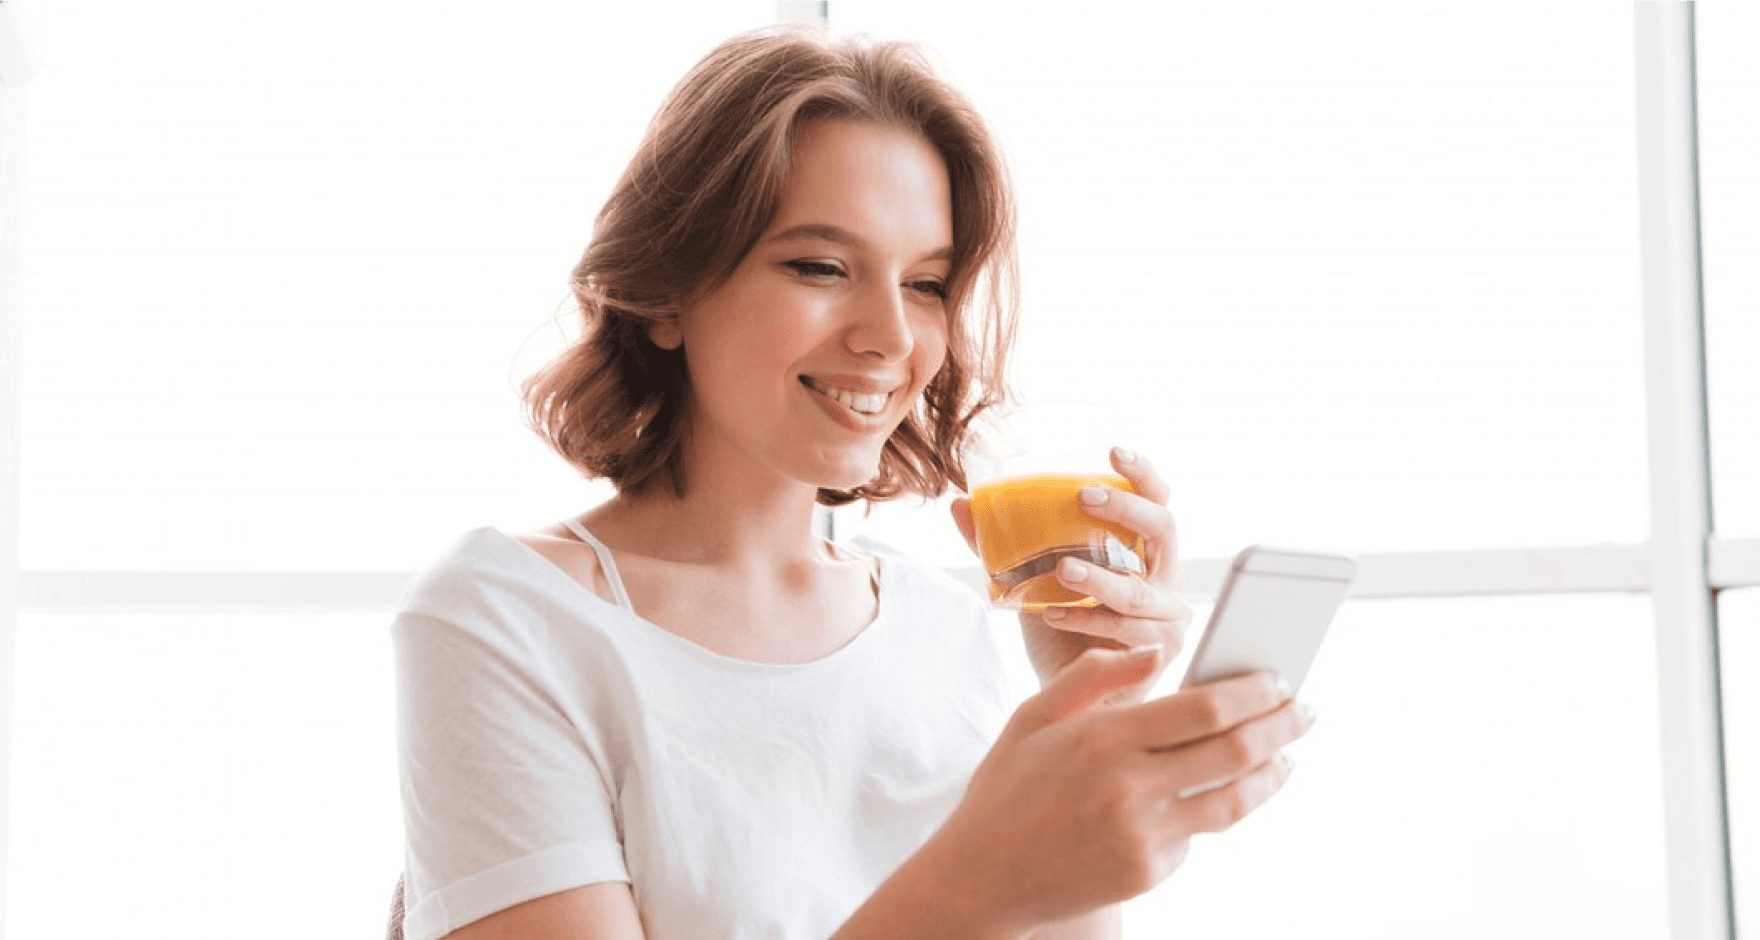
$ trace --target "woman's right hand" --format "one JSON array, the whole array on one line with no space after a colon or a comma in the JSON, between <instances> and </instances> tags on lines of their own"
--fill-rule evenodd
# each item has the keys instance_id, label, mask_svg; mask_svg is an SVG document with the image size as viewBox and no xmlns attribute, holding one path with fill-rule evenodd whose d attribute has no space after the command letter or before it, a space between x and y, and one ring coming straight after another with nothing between
<instances>
[{"instance_id":1,"label":"woman's right hand","mask_svg":"<svg viewBox=\"0 0 1760 940\"><path fill-rule=\"evenodd\" d=\"M1313 718L1274 676L1257 672L1185 690L1139 704L1098 705L1108 694L1142 681L1158 670L1159 646L1132 650L1090 649L1059 672L1040 693L1022 703L974 775L959 806L927 846L961 907L954 914L981 935L1009 936L1141 894L1156 885L1183 861L1191 835L1225 830L1267 800L1287 780L1291 767L1279 751L1307 731ZM1182 794L1225 779L1230 783L1182 798Z\"/></svg>"}]
</instances>

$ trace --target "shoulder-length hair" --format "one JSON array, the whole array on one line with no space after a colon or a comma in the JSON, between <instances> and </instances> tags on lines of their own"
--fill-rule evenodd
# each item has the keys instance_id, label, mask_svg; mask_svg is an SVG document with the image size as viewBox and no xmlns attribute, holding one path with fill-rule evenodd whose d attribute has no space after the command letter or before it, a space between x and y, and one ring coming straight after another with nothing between
<instances>
[{"instance_id":1,"label":"shoulder-length hair","mask_svg":"<svg viewBox=\"0 0 1760 940\"><path fill-rule=\"evenodd\" d=\"M682 349L663 349L649 339L653 325L676 322L679 310L724 283L774 219L786 183L793 143L800 127L808 121L838 119L870 122L919 134L943 158L951 187L953 251L946 288L949 332L945 361L913 409L886 442L875 479L849 490L820 488L817 501L827 506L913 494L931 497L967 484L961 451L976 415L1008 400L1004 362L1012 341L1017 306L1013 203L1001 155L968 101L938 78L919 52L904 44L829 39L804 29L774 28L739 35L713 50L672 90L598 217L592 240L573 272L572 287L585 327L578 341L521 386L529 425L582 474L609 479L623 493L639 493L664 477L678 496L686 490L682 448L690 416L690 384Z\"/></svg>"}]
</instances>

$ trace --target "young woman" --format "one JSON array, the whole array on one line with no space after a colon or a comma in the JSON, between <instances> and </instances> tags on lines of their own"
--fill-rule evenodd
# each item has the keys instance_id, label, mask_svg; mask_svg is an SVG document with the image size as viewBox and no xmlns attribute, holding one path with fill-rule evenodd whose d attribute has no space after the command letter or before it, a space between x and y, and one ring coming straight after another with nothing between
<instances>
[{"instance_id":1,"label":"young woman","mask_svg":"<svg viewBox=\"0 0 1760 940\"><path fill-rule=\"evenodd\" d=\"M982 600L933 569L877 548L834 545L813 534L814 505L940 492L965 483L959 454L973 416L998 402L1012 315L1013 222L1002 163L976 115L909 50L776 29L738 37L708 55L672 93L605 208L573 280L586 325L581 340L526 387L534 425L581 473L615 483L616 498L543 532L511 537L489 527L468 533L413 586L395 620L409 937L706 940L710 938L1117 937L1116 903L1151 888L1179 864L1193 833L1222 830L1271 796L1289 773L1279 753L1311 720L1272 676L1256 675L1140 702L1187 624L1167 489L1145 458L1117 449L1112 463L1138 490L1084 493L1086 511L1143 535L1148 573L1129 577L1067 561L1058 576L1101 606L1021 623L1043 689L1009 715ZM952 520L971 540L970 516L962 499ZM1184 799L1179 795L1219 779L1230 784Z\"/></svg>"}]
</instances>

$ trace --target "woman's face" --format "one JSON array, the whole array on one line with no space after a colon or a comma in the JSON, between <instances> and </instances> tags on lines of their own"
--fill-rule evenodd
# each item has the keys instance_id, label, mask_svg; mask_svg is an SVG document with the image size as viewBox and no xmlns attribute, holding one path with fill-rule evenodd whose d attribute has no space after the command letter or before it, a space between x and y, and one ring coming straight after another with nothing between
<instances>
[{"instance_id":1,"label":"woman's face","mask_svg":"<svg viewBox=\"0 0 1760 940\"><path fill-rule=\"evenodd\" d=\"M874 478L884 443L943 364L948 326L943 294L950 267L952 229L949 181L943 162L930 144L910 132L850 121L815 121L800 128L777 216L727 281L681 315L677 328L656 330L655 340L662 345L682 344L692 384L690 476L752 471L822 487L849 488Z\"/></svg>"}]
</instances>

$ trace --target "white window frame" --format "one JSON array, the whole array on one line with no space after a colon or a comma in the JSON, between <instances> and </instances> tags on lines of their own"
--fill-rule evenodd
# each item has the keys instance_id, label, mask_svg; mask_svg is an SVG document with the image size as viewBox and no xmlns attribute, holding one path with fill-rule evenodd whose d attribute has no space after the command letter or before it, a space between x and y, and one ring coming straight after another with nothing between
<instances>
[{"instance_id":1,"label":"white window frame","mask_svg":"<svg viewBox=\"0 0 1760 940\"><path fill-rule=\"evenodd\" d=\"M1704 347L1693 4L1642 2L1635 9L1637 127L1651 524L1650 538L1671 926L1674 937L1730 940L1735 934L1715 598L1709 558L1731 552L1713 542Z\"/></svg>"},{"instance_id":2,"label":"white window frame","mask_svg":"<svg viewBox=\"0 0 1760 940\"><path fill-rule=\"evenodd\" d=\"M1352 598L1426 598L1607 592L1648 593L1654 600L1671 927L1675 940L1732 940L1734 911L1717 659L1716 591L1760 585L1760 538L1720 539L1712 530L1701 292L1692 3L1639 1L1635 4L1639 163L1652 537L1644 544L1364 555ZM354 609L395 607L414 572L284 572L23 571L18 568L20 372L19 219L24 89L0 83L0 925L4 924L15 634L18 609ZM1214 597L1228 563L1225 558L1187 561L1189 594ZM827 20L827 3L780 1L779 19ZM953 572L979 590L984 578L974 566ZM0 0L0 23L21 4Z\"/></svg>"}]
</instances>

